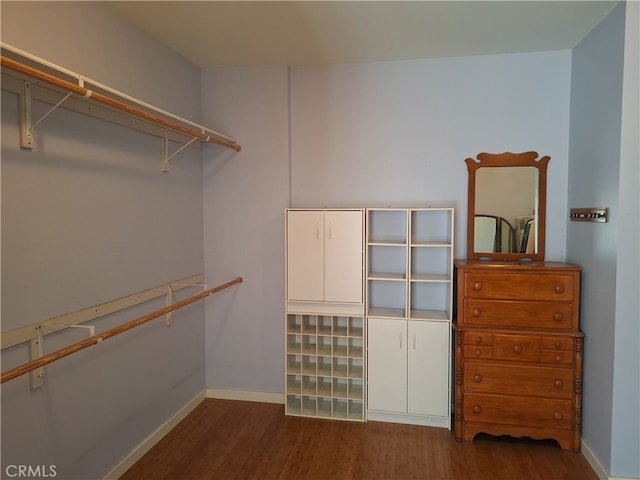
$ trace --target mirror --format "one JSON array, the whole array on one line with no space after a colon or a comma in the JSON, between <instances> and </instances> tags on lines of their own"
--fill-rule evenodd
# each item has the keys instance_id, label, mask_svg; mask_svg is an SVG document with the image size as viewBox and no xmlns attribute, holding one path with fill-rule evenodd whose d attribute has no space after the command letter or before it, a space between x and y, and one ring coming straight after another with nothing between
<instances>
[{"instance_id":1,"label":"mirror","mask_svg":"<svg viewBox=\"0 0 640 480\"><path fill-rule=\"evenodd\" d=\"M468 259L515 260L529 259L535 261L544 261L545 247L546 200L546 171L550 157L546 156L538 159L538 152L511 153L507 152L500 154L479 153L476 160L469 158L465 159L469 175L468 196L467 253Z\"/></svg>"}]
</instances>

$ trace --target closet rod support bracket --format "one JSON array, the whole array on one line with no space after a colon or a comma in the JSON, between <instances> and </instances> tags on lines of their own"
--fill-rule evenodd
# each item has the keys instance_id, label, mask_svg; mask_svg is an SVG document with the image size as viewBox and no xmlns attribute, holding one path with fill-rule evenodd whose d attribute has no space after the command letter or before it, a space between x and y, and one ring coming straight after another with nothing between
<instances>
[{"instance_id":1,"label":"closet rod support bracket","mask_svg":"<svg viewBox=\"0 0 640 480\"><path fill-rule=\"evenodd\" d=\"M30 361L38 360L44 355L43 350L43 335L41 326L37 325L35 328L35 337L30 340L29 345L29 355ZM30 372L30 389L36 389L40 387L44 384L44 380L45 370L43 366Z\"/></svg>"},{"instance_id":2,"label":"closet rod support bracket","mask_svg":"<svg viewBox=\"0 0 640 480\"><path fill-rule=\"evenodd\" d=\"M32 127L32 120L31 116L32 110L31 82L24 82L24 93L18 97L19 103L19 113L20 123L19 127L20 139L20 148L32 149L34 141Z\"/></svg>"}]
</instances>

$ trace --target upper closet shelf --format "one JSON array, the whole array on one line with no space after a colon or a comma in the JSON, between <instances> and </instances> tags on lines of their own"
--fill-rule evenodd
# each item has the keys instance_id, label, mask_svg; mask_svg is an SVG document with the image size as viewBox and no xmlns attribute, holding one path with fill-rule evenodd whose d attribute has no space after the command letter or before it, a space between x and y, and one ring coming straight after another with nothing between
<instances>
[{"instance_id":1,"label":"upper closet shelf","mask_svg":"<svg viewBox=\"0 0 640 480\"><path fill-rule=\"evenodd\" d=\"M33 132L36 126L58 107L62 107L100 118L151 134L164 138L163 151L163 172L168 166L168 160L184 148L200 141L211 143L239 152L241 148L235 139L221 133L178 116L125 94L107 86L4 43L0 42L2 50L1 62L2 68L2 89L21 95L21 148L33 148ZM31 97L54 106L38 120L31 122ZM168 151L168 140L185 143L179 150L170 155ZM122 112L126 119L122 120Z\"/></svg>"}]
</instances>

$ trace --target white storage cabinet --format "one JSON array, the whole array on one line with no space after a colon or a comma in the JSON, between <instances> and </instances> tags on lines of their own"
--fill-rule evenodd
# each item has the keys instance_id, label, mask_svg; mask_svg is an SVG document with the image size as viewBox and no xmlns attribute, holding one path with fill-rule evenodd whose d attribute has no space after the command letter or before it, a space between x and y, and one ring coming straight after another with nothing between
<instances>
[{"instance_id":1,"label":"white storage cabinet","mask_svg":"<svg viewBox=\"0 0 640 480\"><path fill-rule=\"evenodd\" d=\"M285 335L286 339L286 414L360 421L365 420L365 393L364 248L364 222L365 214L363 209L287 209L286 214L286 236L287 286Z\"/></svg>"},{"instance_id":2,"label":"white storage cabinet","mask_svg":"<svg viewBox=\"0 0 640 480\"><path fill-rule=\"evenodd\" d=\"M453 238L454 212L452 208L389 209L367 209L367 253L366 257L367 307L367 419L427 425L451 428L451 328L453 273Z\"/></svg>"}]
</instances>

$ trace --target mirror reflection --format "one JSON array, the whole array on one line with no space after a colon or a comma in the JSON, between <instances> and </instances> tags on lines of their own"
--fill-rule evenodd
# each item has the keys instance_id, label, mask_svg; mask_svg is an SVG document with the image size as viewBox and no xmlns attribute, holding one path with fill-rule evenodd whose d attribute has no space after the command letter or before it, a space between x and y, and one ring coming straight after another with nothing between
<instances>
[{"instance_id":1,"label":"mirror reflection","mask_svg":"<svg viewBox=\"0 0 640 480\"><path fill-rule=\"evenodd\" d=\"M519 153L506 152L497 154L479 153L476 159L469 158L465 159L468 171L467 258L473 260L493 260L508 261L512 260L543 261L545 255L546 179L549 156L538 157L538 153L534 151Z\"/></svg>"},{"instance_id":2,"label":"mirror reflection","mask_svg":"<svg viewBox=\"0 0 640 480\"><path fill-rule=\"evenodd\" d=\"M478 168L476 172L474 226L474 252L479 253L499 252L504 253L537 253L537 229L536 214L538 207L538 168L529 166L524 167L502 167Z\"/></svg>"}]
</instances>

